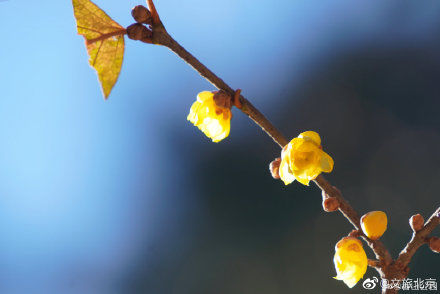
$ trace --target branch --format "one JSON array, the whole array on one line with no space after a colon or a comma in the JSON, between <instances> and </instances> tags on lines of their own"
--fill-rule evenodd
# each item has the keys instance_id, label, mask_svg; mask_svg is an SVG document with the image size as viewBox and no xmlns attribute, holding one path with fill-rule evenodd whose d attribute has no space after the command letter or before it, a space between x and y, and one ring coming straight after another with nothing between
<instances>
[{"instance_id":1,"label":"branch","mask_svg":"<svg viewBox=\"0 0 440 294\"><path fill-rule=\"evenodd\" d=\"M203 77L217 88L226 92L233 96L235 92L230 86L203 64L170 36L162 25L155 27L153 25L153 35L152 39L153 43L165 46L167 47L187 63ZM288 141L274 125L248 100L240 95L240 101L242 105L241 111L247 115L258 125L281 147L287 145ZM353 225L358 230L360 230L360 219L357 213L343 197L337 189L328 183L322 175L321 175L314 181L320 189L330 196L336 197L340 203L340 211ZM385 264L389 264L392 260L391 256L381 241L368 239L364 234L361 234L362 237L372 249L379 260Z\"/></svg>"},{"instance_id":2,"label":"branch","mask_svg":"<svg viewBox=\"0 0 440 294\"><path fill-rule=\"evenodd\" d=\"M404 267L408 265L412 257L415 253L419 247L426 243L428 237L432 232L440 223L440 206L431 216L422 229L416 232L413 232L411 239L405 247L400 253L397 259L397 263L401 264Z\"/></svg>"},{"instance_id":3,"label":"branch","mask_svg":"<svg viewBox=\"0 0 440 294\"><path fill-rule=\"evenodd\" d=\"M153 25L160 25L161 23L158 13L152 0L147 0L148 7L151 13L153 21Z\"/></svg>"},{"instance_id":4,"label":"branch","mask_svg":"<svg viewBox=\"0 0 440 294\"><path fill-rule=\"evenodd\" d=\"M342 195L340 191L335 187L330 184L322 175L319 175L314 181L317 186L329 196L338 199L339 203L339 210L346 219L358 230L359 234L365 241L373 251L376 257L382 264L387 265L392 262L392 258L389 252L381 241L369 239L361 230L360 219L359 215Z\"/></svg>"},{"instance_id":5,"label":"branch","mask_svg":"<svg viewBox=\"0 0 440 294\"><path fill-rule=\"evenodd\" d=\"M381 263L377 260L374 260L368 259L368 266L372 267L376 269L381 267Z\"/></svg>"},{"instance_id":6,"label":"branch","mask_svg":"<svg viewBox=\"0 0 440 294\"><path fill-rule=\"evenodd\" d=\"M157 27L153 26L153 43L165 46L167 47L187 63L203 77L217 88L226 92L233 97L236 91L209 69L170 36L162 26ZM280 147L284 147L288 142L287 140L275 126L249 101L240 95L239 99L242 105L241 111L247 115L269 135Z\"/></svg>"},{"instance_id":7,"label":"branch","mask_svg":"<svg viewBox=\"0 0 440 294\"><path fill-rule=\"evenodd\" d=\"M339 203L339 210L344 217L353 225L356 230L352 234L362 237L375 254L377 261L370 260L369 265L377 269L382 277L391 278L402 278L406 277L408 270L407 265L418 248L422 245L427 242L427 237L440 222L440 206L421 230L414 234L411 240L402 251L396 261L393 260L389 252L381 241L368 238L361 230L360 219L359 215L342 195L340 191L329 183L321 174L313 182L329 197L335 197ZM282 134L251 102L241 95L215 74L195 57L170 36L163 25L155 8L152 0L147 0L153 19L151 39L149 38L147 43L151 43L165 46L175 53L215 87L226 92L232 97L236 96L235 101L238 109L248 116L259 126L282 148L288 144L288 140ZM391 293L396 291L389 291L385 289L383 293Z\"/></svg>"},{"instance_id":8,"label":"branch","mask_svg":"<svg viewBox=\"0 0 440 294\"><path fill-rule=\"evenodd\" d=\"M236 91L214 73L189 52L170 36L160 21L152 25L152 43L167 47L182 59L213 85L217 88L226 92L233 97ZM287 145L288 141L276 127L247 99L246 100L241 94L239 98L242 105L240 110L247 115L269 135L281 148ZM357 213L343 197L339 191L334 187L321 175L314 181L320 189L330 196L337 198L340 204L340 211L353 225L358 230L360 230L360 219ZM361 236L373 250L377 258L384 264L389 264L392 260L391 256L381 241L368 239L362 232ZM157 13L151 0L148 1L150 9L153 8L152 15Z\"/></svg>"}]
</instances>

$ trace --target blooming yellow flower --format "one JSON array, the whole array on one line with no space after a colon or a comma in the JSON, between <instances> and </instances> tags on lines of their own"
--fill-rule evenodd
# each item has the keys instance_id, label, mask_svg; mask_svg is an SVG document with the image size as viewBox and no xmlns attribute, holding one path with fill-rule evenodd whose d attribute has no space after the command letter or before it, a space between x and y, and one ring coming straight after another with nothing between
<instances>
[{"instance_id":1,"label":"blooming yellow flower","mask_svg":"<svg viewBox=\"0 0 440 294\"><path fill-rule=\"evenodd\" d=\"M352 237L345 237L338 242L335 247L334 263L337 273L335 279L343 281L347 286L351 288L355 286L358 281L363 277L367 269L368 263L367 257L360 240L356 238Z\"/></svg>"},{"instance_id":2,"label":"blooming yellow flower","mask_svg":"<svg viewBox=\"0 0 440 294\"><path fill-rule=\"evenodd\" d=\"M326 153L322 150L321 143L321 139L318 133L311 131L302 132L297 138L292 139L283 149L281 156L281 161L279 174L284 183L287 185L296 180L305 185L309 185L309 182L317 177L322 172L331 172L334 165L333 159Z\"/></svg>"},{"instance_id":3,"label":"blooming yellow flower","mask_svg":"<svg viewBox=\"0 0 440 294\"><path fill-rule=\"evenodd\" d=\"M367 236L371 239L376 240L380 238L383 235L387 228L387 216L384 212L380 211L372 211L362 216L361 221L361 226L362 230L366 236Z\"/></svg>"},{"instance_id":4,"label":"blooming yellow flower","mask_svg":"<svg viewBox=\"0 0 440 294\"><path fill-rule=\"evenodd\" d=\"M187 119L201 130L207 137L211 138L213 142L218 142L227 137L230 132L230 122L232 115L230 108L218 106L214 100L214 93L205 91L198 94L196 102L192 105Z\"/></svg>"}]
</instances>

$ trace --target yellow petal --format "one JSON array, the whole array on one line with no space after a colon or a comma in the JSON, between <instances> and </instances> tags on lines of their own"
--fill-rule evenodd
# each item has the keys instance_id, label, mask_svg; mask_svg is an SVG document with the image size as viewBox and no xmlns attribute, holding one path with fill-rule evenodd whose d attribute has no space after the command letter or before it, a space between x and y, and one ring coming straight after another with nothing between
<instances>
[{"instance_id":1,"label":"yellow petal","mask_svg":"<svg viewBox=\"0 0 440 294\"><path fill-rule=\"evenodd\" d=\"M314 143L319 146L321 145L321 139L318 133L317 133L313 131L307 131L302 133L297 137L305 139L306 141L310 141Z\"/></svg>"},{"instance_id":2,"label":"yellow petal","mask_svg":"<svg viewBox=\"0 0 440 294\"><path fill-rule=\"evenodd\" d=\"M309 186L309 182L310 182L309 178L302 173L300 173L294 172L294 178L299 182L307 186Z\"/></svg>"},{"instance_id":3,"label":"yellow petal","mask_svg":"<svg viewBox=\"0 0 440 294\"><path fill-rule=\"evenodd\" d=\"M321 155L320 166L322 171L328 173L332 171L333 170L334 162L332 158L326 153L323 151L321 151Z\"/></svg>"},{"instance_id":4,"label":"yellow petal","mask_svg":"<svg viewBox=\"0 0 440 294\"><path fill-rule=\"evenodd\" d=\"M342 280L348 287L352 288L362 278L365 273L367 269L368 263L367 257L361 243L358 239L351 237L345 237L336 244L335 251L334 262L337 273L335 279Z\"/></svg>"},{"instance_id":5,"label":"yellow petal","mask_svg":"<svg viewBox=\"0 0 440 294\"><path fill-rule=\"evenodd\" d=\"M190 112L187 117L187 121L188 119L191 123L196 124L198 120L198 110L202 104L198 101L195 101L192 105L190 109Z\"/></svg>"},{"instance_id":6,"label":"yellow petal","mask_svg":"<svg viewBox=\"0 0 440 294\"><path fill-rule=\"evenodd\" d=\"M212 92L208 91L202 91L204 92L200 92L197 97L197 101L202 102L206 101L207 100L212 99L214 95Z\"/></svg>"},{"instance_id":7,"label":"yellow petal","mask_svg":"<svg viewBox=\"0 0 440 294\"><path fill-rule=\"evenodd\" d=\"M289 143L291 151L292 150L296 150L305 143L305 139L303 138L295 137L297 138L293 138Z\"/></svg>"},{"instance_id":8,"label":"yellow petal","mask_svg":"<svg viewBox=\"0 0 440 294\"><path fill-rule=\"evenodd\" d=\"M280 164L279 174L281 178L285 185L287 185L293 182L295 179L294 175L291 172L289 168L288 159L286 156L285 158L283 158Z\"/></svg>"}]
</instances>

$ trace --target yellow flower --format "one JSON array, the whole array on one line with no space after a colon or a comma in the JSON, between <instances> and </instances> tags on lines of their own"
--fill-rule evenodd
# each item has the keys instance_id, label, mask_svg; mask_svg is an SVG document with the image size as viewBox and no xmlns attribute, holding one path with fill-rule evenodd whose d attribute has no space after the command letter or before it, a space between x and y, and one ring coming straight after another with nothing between
<instances>
[{"instance_id":1,"label":"yellow flower","mask_svg":"<svg viewBox=\"0 0 440 294\"><path fill-rule=\"evenodd\" d=\"M218 142L227 137L230 132L230 122L232 115L230 108L218 106L214 100L214 93L205 91L198 94L196 102L192 105L187 119L201 130L207 137L211 138L213 142Z\"/></svg>"},{"instance_id":2,"label":"yellow flower","mask_svg":"<svg viewBox=\"0 0 440 294\"><path fill-rule=\"evenodd\" d=\"M380 211L372 211L362 216L361 221L361 228L365 235L371 239L376 240L378 239L383 235L387 228L387 216L384 212Z\"/></svg>"},{"instance_id":3,"label":"yellow flower","mask_svg":"<svg viewBox=\"0 0 440 294\"><path fill-rule=\"evenodd\" d=\"M302 132L297 138L292 139L283 149L281 156L281 161L279 174L284 183L287 185L296 180L305 185L309 185L309 182L317 177L322 172L331 172L333 168L334 162L330 156L322 150L321 143L321 139L318 133L311 131Z\"/></svg>"},{"instance_id":4,"label":"yellow flower","mask_svg":"<svg viewBox=\"0 0 440 294\"><path fill-rule=\"evenodd\" d=\"M347 286L351 288L355 286L358 281L363 277L367 269L368 261L367 257L360 240L353 237L345 237L336 244L335 249L334 262L337 273L335 279L343 281Z\"/></svg>"}]
</instances>

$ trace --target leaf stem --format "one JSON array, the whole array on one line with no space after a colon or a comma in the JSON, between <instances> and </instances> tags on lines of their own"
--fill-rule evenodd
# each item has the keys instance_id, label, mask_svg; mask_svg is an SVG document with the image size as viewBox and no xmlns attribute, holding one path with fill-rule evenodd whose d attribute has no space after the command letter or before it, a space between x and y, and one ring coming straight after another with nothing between
<instances>
[{"instance_id":1,"label":"leaf stem","mask_svg":"<svg viewBox=\"0 0 440 294\"><path fill-rule=\"evenodd\" d=\"M440 223L440 206L431 216L425 224L423 228L417 232L413 232L411 240L407 244L404 249L400 253L397 262L403 266L407 266L411 260L412 257L415 253L419 247L426 243L426 239L432 232Z\"/></svg>"},{"instance_id":2,"label":"leaf stem","mask_svg":"<svg viewBox=\"0 0 440 294\"><path fill-rule=\"evenodd\" d=\"M86 45L90 45L99 41L104 40L108 38L121 35L125 35L127 32L125 28L124 28L116 31L104 34L96 38L90 39L86 39Z\"/></svg>"}]
</instances>

